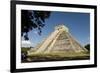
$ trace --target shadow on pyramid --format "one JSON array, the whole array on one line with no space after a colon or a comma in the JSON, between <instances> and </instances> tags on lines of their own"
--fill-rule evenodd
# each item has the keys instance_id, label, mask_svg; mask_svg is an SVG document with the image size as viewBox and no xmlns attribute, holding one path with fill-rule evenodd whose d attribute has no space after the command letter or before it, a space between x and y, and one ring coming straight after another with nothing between
<instances>
[{"instance_id":1,"label":"shadow on pyramid","mask_svg":"<svg viewBox=\"0 0 100 73\"><path fill-rule=\"evenodd\" d=\"M41 43L37 45L34 49L35 49L37 50L32 50L32 49L28 51L28 56L27 61L30 62L35 62L50 61L63 61L67 60L65 61L70 60L85 60L89 59L90 55L87 49L80 45L69 32L69 30L66 26L62 25L58 25L57 27L56 25L54 32L53 32Z\"/></svg>"}]
</instances>

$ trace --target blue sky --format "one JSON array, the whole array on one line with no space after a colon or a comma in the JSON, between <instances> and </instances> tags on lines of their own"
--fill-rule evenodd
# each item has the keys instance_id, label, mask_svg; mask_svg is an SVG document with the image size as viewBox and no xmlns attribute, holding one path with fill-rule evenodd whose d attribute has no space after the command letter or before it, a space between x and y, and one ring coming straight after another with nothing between
<instances>
[{"instance_id":1,"label":"blue sky","mask_svg":"<svg viewBox=\"0 0 100 73\"><path fill-rule=\"evenodd\" d=\"M28 36L29 34L29 39L31 40L29 40L32 44L32 46L34 46L39 43L51 33L54 31L54 27L58 25L59 24L63 24L70 29L69 30L69 31L74 38L82 45L84 45L90 42L90 14L88 13L81 13L77 12L79 13L73 12L51 12L51 14L48 20L47 18L45 24L47 24L43 27L45 28L42 28L42 35L40 35L42 36L38 35L36 30L31 30L33 31L29 32Z\"/></svg>"}]
</instances>

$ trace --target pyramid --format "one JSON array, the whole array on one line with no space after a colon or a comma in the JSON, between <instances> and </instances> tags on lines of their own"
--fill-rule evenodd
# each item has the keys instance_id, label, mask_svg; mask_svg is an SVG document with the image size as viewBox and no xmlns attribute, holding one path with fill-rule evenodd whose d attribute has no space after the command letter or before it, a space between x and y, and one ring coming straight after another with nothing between
<instances>
[{"instance_id":1,"label":"pyramid","mask_svg":"<svg viewBox=\"0 0 100 73\"><path fill-rule=\"evenodd\" d=\"M66 54L81 53L86 53L88 50L78 43L70 33L68 28L64 25L58 25L57 27L56 25L54 32L53 32L41 43L35 47L36 51L33 52L32 50L28 51L28 55L35 54L50 54L54 53L59 54L63 53Z\"/></svg>"}]
</instances>

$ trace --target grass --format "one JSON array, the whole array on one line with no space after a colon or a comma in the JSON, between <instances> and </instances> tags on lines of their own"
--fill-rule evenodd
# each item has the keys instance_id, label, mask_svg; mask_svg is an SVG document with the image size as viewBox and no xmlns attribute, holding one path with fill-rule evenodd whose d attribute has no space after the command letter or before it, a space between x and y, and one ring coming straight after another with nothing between
<instances>
[{"instance_id":1,"label":"grass","mask_svg":"<svg viewBox=\"0 0 100 73\"><path fill-rule=\"evenodd\" d=\"M90 58L90 54L89 53L79 52L81 53L68 52L70 53L66 52L54 52L50 53L41 53L37 54L33 53L33 54L27 56L27 61L23 61L26 62L38 62L51 61L64 61L67 60L65 61L70 60L85 60Z\"/></svg>"},{"instance_id":2,"label":"grass","mask_svg":"<svg viewBox=\"0 0 100 73\"><path fill-rule=\"evenodd\" d=\"M25 53L29 50L31 49L29 48L21 48L21 52L24 52Z\"/></svg>"},{"instance_id":3,"label":"grass","mask_svg":"<svg viewBox=\"0 0 100 73\"><path fill-rule=\"evenodd\" d=\"M36 57L41 56L52 56L65 57L71 57L82 56L86 56L90 54L88 53L77 53L69 52L71 53L66 52L68 53L64 52L59 52L61 53L57 52L53 52L55 53L46 53L34 54L28 55L31 56L38 56Z\"/></svg>"}]
</instances>

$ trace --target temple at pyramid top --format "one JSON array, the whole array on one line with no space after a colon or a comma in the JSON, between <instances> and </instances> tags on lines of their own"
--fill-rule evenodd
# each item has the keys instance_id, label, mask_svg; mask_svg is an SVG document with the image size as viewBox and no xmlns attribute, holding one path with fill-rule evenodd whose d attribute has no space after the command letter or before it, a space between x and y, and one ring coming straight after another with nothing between
<instances>
[{"instance_id":1,"label":"temple at pyramid top","mask_svg":"<svg viewBox=\"0 0 100 73\"><path fill-rule=\"evenodd\" d=\"M56 26L55 25L55 30L62 30L68 32L69 31L68 27L64 26L66 25L61 24Z\"/></svg>"}]
</instances>

